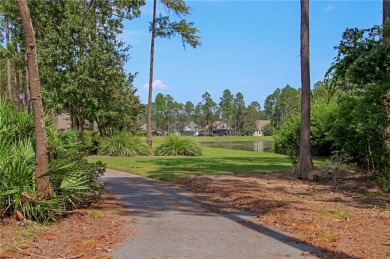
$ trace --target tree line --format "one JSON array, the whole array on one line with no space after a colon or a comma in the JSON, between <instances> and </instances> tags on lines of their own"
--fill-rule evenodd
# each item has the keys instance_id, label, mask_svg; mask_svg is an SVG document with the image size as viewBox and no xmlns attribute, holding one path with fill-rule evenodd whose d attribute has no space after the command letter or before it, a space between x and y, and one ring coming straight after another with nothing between
<instances>
[{"instance_id":1,"label":"tree line","mask_svg":"<svg viewBox=\"0 0 390 259\"><path fill-rule=\"evenodd\" d=\"M178 102L169 94L158 93L152 105L152 128L169 132L182 132L185 127L191 123L195 123L199 130L214 122L219 120L228 124L229 129L234 130L236 134L251 134L255 131L257 131L256 120L267 119L265 112L261 110L261 105L256 101L251 102L250 104L246 105L243 94L240 92L233 94L229 89L225 89L219 101L213 99L210 93L206 91L202 96L202 101L196 104L190 101L183 103ZM145 121L145 115L141 114L138 119L138 126L142 125ZM272 133L269 130L268 134Z\"/></svg>"}]
</instances>

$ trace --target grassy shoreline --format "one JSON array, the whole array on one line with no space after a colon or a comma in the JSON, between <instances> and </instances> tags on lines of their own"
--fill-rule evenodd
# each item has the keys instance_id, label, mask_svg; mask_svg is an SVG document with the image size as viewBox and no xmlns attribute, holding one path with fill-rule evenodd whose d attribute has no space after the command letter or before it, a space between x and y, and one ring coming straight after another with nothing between
<instances>
[{"instance_id":1,"label":"grassy shoreline","mask_svg":"<svg viewBox=\"0 0 390 259\"><path fill-rule=\"evenodd\" d=\"M292 172L293 168L291 161L287 156L270 152L259 152L239 150L233 150L218 148L202 147L203 151L203 156L192 157L180 156L147 156L125 157L90 156L86 159L91 162L102 161L109 168L142 176L167 181L171 181L176 178L190 177L204 175L229 174L253 174L279 172ZM223 136L205 137L189 137L199 142L208 141L273 141L272 136ZM164 137L153 137L153 146L156 147L161 143ZM314 159L314 164L318 166L324 163L322 158ZM146 142L146 136L140 139Z\"/></svg>"},{"instance_id":2,"label":"grassy shoreline","mask_svg":"<svg viewBox=\"0 0 390 259\"><path fill-rule=\"evenodd\" d=\"M189 177L203 175L250 173L292 172L292 164L286 156L268 152L259 152L203 147L203 156L193 157L176 156L174 157L139 156L135 157L109 157L93 156L86 158L91 162L95 162L99 160L106 164L109 168L143 176L167 181L171 181L176 178Z\"/></svg>"},{"instance_id":3,"label":"grassy shoreline","mask_svg":"<svg viewBox=\"0 0 390 259\"><path fill-rule=\"evenodd\" d=\"M197 141L197 142L216 141L267 141L273 141L273 137L271 136L190 136L188 137ZM159 145L158 144L165 138L162 136L154 136L152 140L153 140L153 144ZM146 137L140 137L142 141L146 142Z\"/></svg>"}]
</instances>

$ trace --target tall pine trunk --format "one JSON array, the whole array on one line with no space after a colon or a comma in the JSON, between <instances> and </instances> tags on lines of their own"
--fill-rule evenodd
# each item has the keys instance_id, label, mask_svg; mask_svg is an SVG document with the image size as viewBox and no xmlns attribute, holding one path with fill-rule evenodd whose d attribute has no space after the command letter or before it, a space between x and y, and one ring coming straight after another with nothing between
<instances>
[{"instance_id":1,"label":"tall pine trunk","mask_svg":"<svg viewBox=\"0 0 390 259\"><path fill-rule=\"evenodd\" d=\"M35 171L37 190L40 197L48 199L52 197L52 193L48 177L44 175L48 168L48 163L49 159L48 154L48 148L42 101L41 96L38 65L37 58L37 50L34 30L32 24L29 9L26 0L16 0L20 15L21 18L25 41L27 57L27 62L29 78L31 99L32 101L34 122L36 137L36 162Z\"/></svg>"},{"instance_id":2,"label":"tall pine trunk","mask_svg":"<svg viewBox=\"0 0 390 259\"><path fill-rule=\"evenodd\" d=\"M154 0L153 13L151 42L150 62L150 66L149 85L148 101L147 112L147 143L150 151L152 151L152 119L151 121L152 113L152 102L153 80L154 58L154 45L156 33L156 10L157 0Z\"/></svg>"},{"instance_id":3,"label":"tall pine trunk","mask_svg":"<svg viewBox=\"0 0 390 259\"><path fill-rule=\"evenodd\" d=\"M309 0L301 0L301 34L300 38L301 44L301 79L302 87L301 110L301 126L300 135L299 154L298 163L294 173L296 177L304 179L313 179L314 175L314 170L313 166L311 153L310 134L310 74L309 51Z\"/></svg>"},{"instance_id":4,"label":"tall pine trunk","mask_svg":"<svg viewBox=\"0 0 390 259\"><path fill-rule=\"evenodd\" d=\"M31 98L29 86L29 76L28 69L27 65L25 65L25 68L23 72L23 77L22 77L25 94L24 92L24 101L26 106L26 110L29 114L31 111ZM27 64L27 53L25 53L24 56L24 60L25 64Z\"/></svg>"},{"instance_id":5,"label":"tall pine trunk","mask_svg":"<svg viewBox=\"0 0 390 259\"><path fill-rule=\"evenodd\" d=\"M14 91L15 105L18 110L20 110L21 103L20 100L20 79L18 67L17 62L18 57L16 51L14 54Z\"/></svg>"},{"instance_id":6,"label":"tall pine trunk","mask_svg":"<svg viewBox=\"0 0 390 259\"><path fill-rule=\"evenodd\" d=\"M0 68L0 98L4 96L5 96L3 89L2 79L2 75L1 70Z\"/></svg>"},{"instance_id":7,"label":"tall pine trunk","mask_svg":"<svg viewBox=\"0 0 390 259\"><path fill-rule=\"evenodd\" d=\"M6 62L6 66L7 84L7 89L8 97L13 103L14 99L14 96L12 87L11 68L11 60L9 56L7 54ZM9 23L8 18L8 17L5 17L5 27L6 37L6 41L7 49L10 42Z\"/></svg>"},{"instance_id":8,"label":"tall pine trunk","mask_svg":"<svg viewBox=\"0 0 390 259\"><path fill-rule=\"evenodd\" d=\"M383 43L389 46L390 46L390 36L389 29L386 28L390 28L390 0L383 0L383 26L384 28ZM384 107L389 119L390 119L390 90L388 90L385 95L384 103ZM385 130L384 135L385 137L390 138L390 124ZM387 66L387 73L390 73L390 66ZM388 140L387 140L389 145L390 145L390 141Z\"/></svg>"},{"instance_id":9,"label":"tall pine trunk","mask_svg":"<svg viewBox=\"0 0 390 259\"><path fill-rule=\"evenodd\" d=\"M390 19L390 0L383 0L383 26L385 26L387 21ZM387 45L390 45L390 35L388 33L384 33L383 39L383 43Z\"/></svg>"},{"instance_id":10,"label":"tall pine trunk","mask_svg":"<svg viewBox=\"0 0 390 259\"><path fill-rule=\"evenodd\" d=\"M28 112L28 97L26 75L27 77L26 72L24 69L21 72L22 76L21 77L21 84L22 92L21 97L22 95L22 100L23 106L26 112Z\"/></svg>"}]
</instances>

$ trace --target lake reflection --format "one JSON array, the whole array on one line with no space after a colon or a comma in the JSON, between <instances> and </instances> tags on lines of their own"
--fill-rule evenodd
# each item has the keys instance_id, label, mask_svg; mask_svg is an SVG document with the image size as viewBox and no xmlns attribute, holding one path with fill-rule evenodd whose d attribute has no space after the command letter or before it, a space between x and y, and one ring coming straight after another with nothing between
<instances>
[{"instance_id":1,"label":"lake reflection","mask_svg":"<svg viewBox=\"0 0 390 259\"><path fill-rule=\"evenodd\" d=\"M257 151L258 152L268 152L272 151L272 141L207 141L205 142L199 142L202 146L215 148L219 148L237 150Z\"/></svg>"}]
</instances>

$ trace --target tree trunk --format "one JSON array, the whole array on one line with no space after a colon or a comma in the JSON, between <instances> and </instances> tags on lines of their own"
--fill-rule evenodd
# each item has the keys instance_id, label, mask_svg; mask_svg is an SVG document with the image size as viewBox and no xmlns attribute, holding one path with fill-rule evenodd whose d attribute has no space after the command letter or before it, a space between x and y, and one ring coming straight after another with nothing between
<instances>
[{"instance_id":1,"label":"tree trunk","mask_svg":"<svg viewBox=\"0 0 390 259\"><path fill-rule=\"evenodd\" d=\"M157 2L158 1L154 0L153 10L153 14L151 38L151 42L150 61L150 65L149 86L148 100L147 115L147 143L150 151L152 151L152 119L151 121L152 113L152 99L153 83L153 79L154 57L154 46L156 30L155 25L156 27L156 8Z\"/></svg>"},{"instance_id":2,"label":"tree trunk","mask_svg":"<svg viewBox=\"0 0 390 259\"><path fill-rule=\"evenodd\" d=\"M384 27L386 23L390 18L390 0L383 0L383 25ZM383 43L387 45L390 45L390 35L389 35L385 33L383 37Z\"/></svg>"},{"instance_id":3,"label":"tree trunk","mask_svg":"<svg viewBox=\"0 0 390 259\"><path fill-rule=\"evenodd\" d=\"M58 114L55 108L54 109L54 105L50 110L51 112L51 116L52 122L54 126L55 129L58 130Z\"/></svg>"},{"instance_id":4,"label":"tree trunk","mask_svg":"<svg viewBox=\"0 0 390 259\"><path fill-rule=\"evenodd\" d=\"M82 115L78 116L77 118L78 124L77 122L78 128L77 126L78 134L78 140L80 141L84 141L84 116Z\"/></svg>"},{"instance_id":5,"label":"tree trunk","mask_svg":"<svg viewBox=\"0 0 390 259\"><path fill-rule=\"evenodd\" d=\"M32 107L31 96L29 86L29 76L28 67L27 64L25 70L24 68L24 73L23 78L25 85L25 97L26 109L28 113L31 113ZM25 53L25 60L26 64L28 63L27 60L27 53Z\"/></svg>"},{"instance_id":6,"label":"tree trunk","mask_svg":"<svg viewBox=\"0 0 390 259\"><path fill-rule=\"evenodd\" d=\"M313 179L314 175L314 171L311 154L310 135L310 74L309 51L309 0L301 0L301 70L302 95L301 106L301 129L300 134L299 157L297 166L295 170L294 175L299 178L306 179Z\"/></svg>"},{"instance_id":7,"label":"tree trunk","mask_svg":"<svg viewBox=\"0 0 390 259\"><path fill-rule=\"evenodd\" d=\"M75 129L77 124L76 120L75 119L75 114L72 106L70 103L69 111L71 126L72 129Z\"/></svg>"},{"instance_id":8,"label":"tree trunk","mask_svg":"<svg viewBox=\"0 0 390 259\"><path fill-rule=\"evenodd\" d=\"M29 75L30 91L32 101L36 139L36 161L35 172L38 196L48 199L52 197L52 193L48 176L44 176L45 171L47 171L49 158L48 153L48 148L44 117L41 95L37 57L37 51L35 37L35 33L32 24L29 9L26 0L16 0L20 15L21 18L25 41L27 57L27 62Z\"/></svg>"},{"instance_id":9,"label":"tree trunk","mask_svg":"<svg viewBox=\"0 0 390 259\"><path fill-rule=\"evenodd\" d=\"M22 83L22 92L23 100L22 100L25 111L28 112L28 96L26 76L27 76L26 71L24 68L21 73L22 75L22 79L21 77Z\"/></svg>"},{"instance_id":10,"label":"tree trunk","mask_svg":"<svg viewBox=\"0 0 390 259\"><path fill-rule=\"evenodd\" d=\"M21 103L20 100L20 86L19 73L17 63L17 54L15 51L14 56L14 91L15 105L18 110L20 110Z\"/></svg>"},{"instance_id":11,"label":"tree trunk","mask_svg":"<svg viewBox=\"0 0 390 259\"><path fill-rule=\"evenodd\" d=\"M8 55L7 54L6 63L7 85L7 89L8 97L13 103L14 99L14 96L12 87L11 70L11 61ZM9 25L8 19L9 18L5 17L5 22L6 40L6 44L8 49L8 44L10 44L10 40Z\"/></svg>"},{"instance_id":12,"label":"tree trunk","mask_svg":"<svg viewBox=\"0 0 390 259\"><path fill-rule=\"evenodd\" d=\"M385 27L390 27L390 0L383 0L383 22L384 32L385 32L383 36L383 43L390 46L390 35ZM385 95L384 102L384 107L388 117L389 120L390 118L390 90L388 90ZM385 138L390 138L390 124L385 130L384 134ZM390 70L390 66L387 66L386 70L388 74ZM390 140L387 140L387 144L390 145Z\"/></svg>"},{"instance_id":13,"label":"tree trunk","mask_svg":"<svg viewBox=\"0 0 390 259\"><path fill-rule=\"evenodd\" d=\"M5 96L3 89L2 79L2 75L1 70L0 68L0 97L1 99L4 95Z\"/></svg>"}]
</instances>

